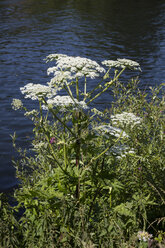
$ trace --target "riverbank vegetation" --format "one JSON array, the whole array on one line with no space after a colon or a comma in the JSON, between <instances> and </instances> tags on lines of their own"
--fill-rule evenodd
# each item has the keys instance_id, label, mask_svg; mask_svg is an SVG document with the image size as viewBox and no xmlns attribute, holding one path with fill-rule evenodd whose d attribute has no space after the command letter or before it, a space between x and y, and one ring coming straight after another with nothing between
<instances>
[{"instance_id":1,"label":"riverbank vegetation","mask_svg":"<svg viewBox=\"0 0 165 248\"><path fill-rule=\"evenodd\" d=\"M12 135L13 145L18 152L20 157L17 161L13 161L20 184L12 197L16 202L15 206L10 206L5 194L1 194L0 227L0 247L26 248L45 247L88 248L101 247L105 248L122 247L165 247L165 120L164 116L165 112L164 84L146 91L138 90L138 78L128 79L127 83L122 82L122 76L125 70L135 70L135 75L141 71L139 63L121 58L115 61L109 60L103 61L101 65L92 60L79 57L73 57L61 54L50 54L45 61L56 65L48 69L48 75L54 74L46 86L30 83L20 89L25 98L29 98L39 103L37 108L28 110L25 103L18 99L13 99L12 105L14 109L24 111L25 116L31 119L34 124L34 138L29 149L23 150L16 145L16 134ZM105 94L109 93L112 99L110 108L96 109L96 100ZM98 84L91 83L97 80ZM90 85L94 85L93 90Z\"/></svg>"}]
</instances>

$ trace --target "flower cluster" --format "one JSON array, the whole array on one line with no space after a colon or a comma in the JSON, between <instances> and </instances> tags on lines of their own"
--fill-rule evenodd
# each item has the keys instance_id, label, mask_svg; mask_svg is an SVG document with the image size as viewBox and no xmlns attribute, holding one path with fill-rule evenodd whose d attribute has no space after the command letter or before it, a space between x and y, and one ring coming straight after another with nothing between
<instances>
[{"instance_id":1,"label":"flower cluster","mask_svg":"<svg viewBox=\"0 0 165 248\"><path fill-rule=\"evenodd\" d=\"M126 155L130 154L134 154L135 152L133 148L130 148L130 147L123 144L119 144L121 145L115 145L110 149L109 153L110 153L116 156L117 159L120 159L126 157Z\"/></svg>"},{"instance_id":2,"label":"flower cluster","mask_svg":"<svg viewBox=\"0 0 165 248\"><path fill-rule=\"evenodd\" d=\"M71 72L67 71L56 71L55 73L54 71L54 76L50 81L49 83L48 81L48 85L51 87L54 87L58 89L59 90L63 88L66 83L67 85L67 82L72 80L72 77ZM48 73L49 75L51 72L51 70L49 70ZM49 69L51 69L50 67Z\"/></svg>"},{"instance_id":3,"label":"flower cluster","mask_svg":"<svg viewBox=\"0 0 165 248\"><path fill-rule=\"evenodd\" d=\"M135 61L128 59L117 59L116 61L112 60L106 60L102 61L102 64L108 67L124 68L126 67L133 70L138 70L142 71L141 70L139 63L138 63Z\"/></svg>"},{"instance_id":4,"label":"flower cluster","mask_svg":"<svg viewBox=\"0 0 165 248\"><path fill-rule=\"evenodd\" d=\"M102 73L105 73L105 69L98 64L97 62L90 59L84 58L77 56L78 57L69 56L61 54L52 54L48 56L47 56L46 60L48 61L55 60L57 65L53 67L48 68L47 72L48 74L53 73L54 77L53 81L56 82L56 81L60 82L65 80L72 80L79 79L83 77L88 77L94 79L94 78L99 76L101 72Z\"/></svg>"},{"instance_id":5,"label":"flower cluster","mask_svg":"<svg viewBox=\"0 0 165 248\"><path fill-rule=\"evenodd\" d=\"M121 135L121 138L128 138L128 135L124 132L126 131L122 131L121 129L114 127L110 125L101 125L99 126L98 126L94 128L97 132L101 132L103 136L104 135L106 137L108 137L108 135L114 136L115 138L119 138Z\"/></svg>"},{"instance_id":6,"label":"flower cluster","mask_svg":"<svg viewBox=\"0 0 165 248\"><path fill-rule=\"evenodd\" d=\"M72 107L74 109L88 109L88 107L84 101L78 101L77 99L73 98L73 99L69 96L59 96L59 95L51 99L48 99L47 104L51 106L52 107L56 107L61 108L58 110L64 111L68 107ZM49 108L45 105L44 105L41 107L45 110L46 110Z\"/></svg>"},{"instance_id":7,"label":"flower cluster","mask_svg":"<svg viewBox=\"0 0 165 248\"><path fill-rule=\"evenodd\" d=\"M34 109L30 111L26 111L24 114L24 116L31 118L32 121L34 121L35 117L37 117L39 113L38 112L38 111Z\"/></svg>"},{"instance_id":8,"label":"flower cluster","mask_svg":"<svg viewBox=\"0 0 165 248\"><path fill-rule=\"evenodd\" d=\"M138 240L146 242L151 239L153 235L148 233L148 232L143 231L139 231L137 235Z\"/></svg>"},{"instance_id":9,"label":"flower cluster","mask_svg":"<svg viewBox=\"0 0 165 248\"><path fill-rule=\"evenodd\" d=\"M128 125L132 127L136 125L141 123L142 119L142 118L136 116L132 113L124 112L120 114L112 115L111 118L112 124L116 126L116 125L120 125L122 127L128 126Z\"/></svg>"},{"instance_id":10,"label":"flower cluster","mask_svg":"<svg viewBox=\"0 0 165 248\"><path fill-rule=\"evenodd\" d=\"M34 116L38 115L38 111L34 109L33 110L25 112L25 114L23 115L27 116L36 115Z\"/></svg>"},{"instance_id":11,"label":"flower cluster","mask_svg":"<svg viewBox=\"0 0 165 248\"><path fill-rule=\"evenodd\" d=\"M46 62L57 60L59 57L67 57L67 55L63 54L51 54L47 56L45 60L46 60Z\"/></svg>"},{"instance_id":12,"label":"flower cluster","mask_svg":"<svg viewBox=\"0 0 165 248\"><path fill-rule=\"evenodd\" d=\"M127 138L129 137L126 133L126 132L119 128L114 127L110 125L101 125L94 128L94 131L95 129L97 133L101 133L105 138L110 138L108 137L113 136L115 138L119 138L119 137L123 139L123 138ZM127 157L125 156L129 154L133 154L135 153L134 149L124 144L122 144L118 143L120 144L115 144L114 146L110 148L110 150L105 153L108 155L109 155L113 154L118 159L122 159L120 158Z\"/></svg>"},{"instance_id":13,"label":"flower cluster","mask_svg":"<svg viewBox=\"0 0 165 248\"><path fill-rule=\"evenodd\" d=\"M31 98L33 100L38 100L40 97L45 96L43 97L47 96L49 98L50 98L56 95L57 90L53 88L52 88L49 86L45 86L45 85L29 83L30 84L25 85L25 86L20 88L22 94L25 94L25 98Z\"/></svg>"},{"instance_id":14,"label":"flower cluster","mask_svg":"<svg viewBox=\"0 0 165 248\"><path fill-rule=\"evenodd\" d=\"M21 109L23 106L23 104L21 100L17 99L13 99L12 103L11 104L13 109L16 110Z\"/></svg>"}]
</instances>

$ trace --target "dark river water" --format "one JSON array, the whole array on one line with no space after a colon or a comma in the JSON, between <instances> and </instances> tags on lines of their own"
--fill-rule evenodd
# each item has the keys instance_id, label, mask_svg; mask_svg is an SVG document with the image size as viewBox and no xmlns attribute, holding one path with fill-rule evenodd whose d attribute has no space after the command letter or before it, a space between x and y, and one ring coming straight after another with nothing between
<instances>
[{"instance_id":1,"label":"dark river water","mask_svg":"<svg viewBox=\"0 0 165 248\"><path fill-rule=\"evenodd\" d=\"M12 158L15 154L13 149L10 135L16 131L18 138L18 144L22 147L26 147L26 137L31 136L32 132L32 126L30 121L26 121L22 113L12 110L11 103L13 98L22 98L19 88L30 82L37 83L44 83L48 81L46 73L47 66L43 60L47 55L54 53L63 53L69 55L87 57L95 60L99 62L106 59L128 58L136 61L140 63L143 71L140 77L141 80L140 87L144 88L165 82L165 1L153 0L65 0L0 0L0 191L6 190L12 187L16 184L16 180L14 176L14 169L11 162ZM30 103L32 108L34 102ZM105 99L107 103L109 99Z\"/></svg>"}]
</instances>

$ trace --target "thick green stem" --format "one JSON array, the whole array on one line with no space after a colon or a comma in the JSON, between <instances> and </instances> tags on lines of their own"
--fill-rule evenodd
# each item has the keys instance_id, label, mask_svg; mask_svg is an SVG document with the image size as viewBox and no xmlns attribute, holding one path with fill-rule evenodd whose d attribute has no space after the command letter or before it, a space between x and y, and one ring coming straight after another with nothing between
<instances>
[{"instance_id":1,"label":"thick green stem","mask_svg":"<svg viewBox=\"0 0 165 248\"><path fill-rule=\"evenodd\" d=\"M44 122L43 121L42 112L41 100L39 98L39 102L40 116L40 123Z\"/></svg>"},{"instance_id":2,"label":"thick green stem","mask_svg":"<svg viewBox=\"0 0 165 248\"><path fill-rule=\"evenodd\" d=\"M79 91L78 78L76 78L76 95L78 102L79 100Z\"/></svg>"},{"instance_id":3,"label":"thick green stem","mask_svg":"<svg viewBox=\"0 0 165 248\"><path fill-rule=\"evenodd\" d=\"M84 89L84 102L86 100L87 94L87 83L86 76L85 76Z\"/></svg>"},{"instance_id":4,"label":"thick green stem","mask_svg":"<svg viewBox=\"0 0 165 248\"><path fill-rule=\"evenodd\" d=\"M76 137L77 135L76 142L76 166L79 170L80 164L80 147L81 143L80 145L81 131L81 122L80 124L81 113L82 112L78 111L75 113L75 117L77 121L76 126ZM79 201L80 193L80 180L79 178L78 183L76 187L76 197Z\"/></svg>"},{"instance_id":5,"label":"thick green stem","mask_svg":"<svg viewBox=\"0 0 165 248\"><path fill-rule=\"evenodd\" d=\"M73 101L74 99L74 98L71 90L68 84L66 82L65 87L65 88L68 94L71 98Z\"/></svg>"},{"instance_id":6,"label":"thick green stem","mask_svg":"<svg viewBox=\"0 0 165 248\"><path fill-rule=\"evenodd\" d=\"M66 148L65 139L64 142L64 159L65 169L67 169L67 159Z\"/></svg>"},{"instance_id":7,"label":"thick green stem","mask_svg":"<svg viewBox=\"0 0 165 248\"><path fill-rule=\"evenodd\" d=\"M65 139L66 141L65 132L65 127L64 130L64 136L63 134L64 138L64 161L65 169L67 169L67 155L66 144Z\"/></svg>"},{"instance_id":8,"label":"thick green stem","mask_svg":"<svg viewBox=\"0 0 165 248\"><path fill-rule=\"evenodd\" d=\"M80 116L81 115L80 111L76 111L75 115L76 115L75 117L77 121L76 126L76 137L77 135L76 142L76 166L79 170L80 156L80 141L81 131ZM76 188L76 197L78 200L79 202L80 194L80 179L78 179L78 182ZM76 79L76 97L79 102L79 90L78 79Z\"/></svg>"}]
</instances>

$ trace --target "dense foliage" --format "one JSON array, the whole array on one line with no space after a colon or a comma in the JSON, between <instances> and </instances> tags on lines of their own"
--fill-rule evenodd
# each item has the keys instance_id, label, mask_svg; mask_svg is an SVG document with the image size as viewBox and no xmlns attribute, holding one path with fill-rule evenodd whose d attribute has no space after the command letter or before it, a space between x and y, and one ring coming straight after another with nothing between
<instances>
[{"instance_id":1,"label":"dense foliage","mask_svg":"<svg viewBox=\"0 0 165 248\"><path fill-rule=\"evenodd\" d=\"M18 98L13 100L13 108L24 110L27 117L31 118L34 124L34 139L29 150L23 150L16 147L16 134L13 135L13 144L20 154L20 160L14 162L17 172L17 176L21 182L13 197L17 203L15 207L11 207L5 199L5 195L1 194L1 207L0 214L1 218L0 229L1 234L0 247L4 248L9 247L29 248L50 247L81 247L86 248L101 247L105 248L118 247L148 247L155 244L165 245L165 235L164 231L165 217L165 186L164 182L165 174L165 103L163 85L144 93L138 89L138 78L131 79L126 85L118 80L125 69L141 70L139 64L133 61L123 59L115 61L103 61L103 65L108 67L108 72L94 61L78 57L71 57L60 54L47 56L47 62L56 60L56 66L48 68L48 74L53 73L53 77L47 86L29 84L21 88L21 92L28 98L39 101L39 108L29 111ZM114 97L110 109L100 110L93 107L96 99L106 91ZM87 91L88 86L87 79L100 78L100 74L104 74L101 80L92 91Z\"/></svg>"}]
</instances>

